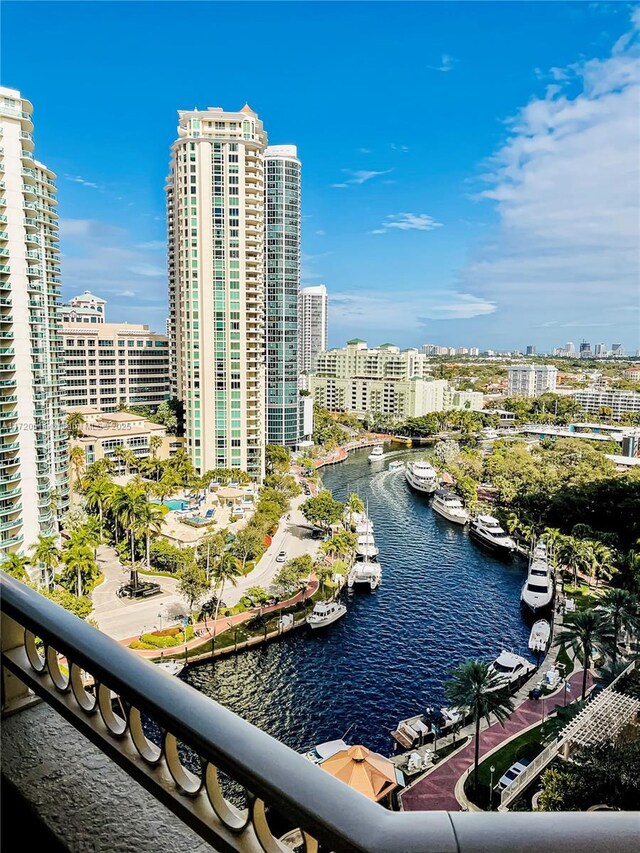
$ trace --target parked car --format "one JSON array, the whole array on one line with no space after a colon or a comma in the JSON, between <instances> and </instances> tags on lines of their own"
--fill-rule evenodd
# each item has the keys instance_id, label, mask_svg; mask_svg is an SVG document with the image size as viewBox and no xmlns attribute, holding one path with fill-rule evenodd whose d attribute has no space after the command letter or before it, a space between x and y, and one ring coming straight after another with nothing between
<instances>
[{"instance_id":1,"label":"parked car","mask_svg":"<svg viewBox=\"0 0 640 853\"><path fill-rule=\"evenodd\" d=\"M496 786L497 790L502 790L512 783L530 763L530 759L522 758L513 764L500 779Z\"/></svg>"},{"instance_id":2,"label":"parked car","mask_svg":"<svg viewBox=\"0 0 640 853\"><path fill-rule=\"evenodd\" d=\"M284 550L279 552L276 558L276 562L281 563L287 562L286 561L287 557L286 550L285 552Z\"/></svg>"}]
</instances>

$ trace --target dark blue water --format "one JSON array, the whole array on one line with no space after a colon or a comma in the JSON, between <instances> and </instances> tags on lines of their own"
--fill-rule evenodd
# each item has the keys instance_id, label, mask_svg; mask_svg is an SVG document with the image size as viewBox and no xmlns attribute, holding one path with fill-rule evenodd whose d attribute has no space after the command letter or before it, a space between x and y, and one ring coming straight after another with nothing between
<instances>
[{"instance_id":1,"label":"dark blue water","mask_svg":"<svg viewBox=\"0 0 640 853\"><path fill-rule=\"evenodd\" d=\"M324 741L339 738L350 728L348 740L387 754L391 752L390 732L401 719L423 711L426 705L445 704L443 685L451 668L468 657L494 658L504 646L526 655L529 632L520 612L519 595L526 572L525 563L516 558L512 564L498 559L469 539L468 532L434 514L427 499L408 490L403 471L385 471L389 459L410 458L407 451L386 454L384 462L368 464L368 451L358 451L344 463L324 470L323 481L341 501L356 490L367 503L383 568L383 584L376 592L360 591L345 594L349 609L345 617L322 633L302 629L281 641L189 670L186 678L189 683L298 751Z\"/></svg>"}]
</instances>

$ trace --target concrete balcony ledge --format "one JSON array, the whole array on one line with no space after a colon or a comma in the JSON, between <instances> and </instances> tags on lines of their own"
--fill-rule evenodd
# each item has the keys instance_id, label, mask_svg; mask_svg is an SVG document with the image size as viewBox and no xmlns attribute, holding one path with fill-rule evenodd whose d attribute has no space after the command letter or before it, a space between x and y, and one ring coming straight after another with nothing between
<instances>
[{"instance_id":1,"label":"concrete balcony ledge","mask_svg":"<svg viewBox=\"0 0 640 853\"><path fill-rule=\"evenodd\" d=\"M174 853L178 850L200 853L213 849L174 814L50 707L41 702L2 720L2 778L9 783L31 813L35 824L15 826L23 850L37 850L30 840L49 834L69 853L132 853ZM10 833L12 815L4 812L3 817L4 831Z\"/></svg>"}]
</instances>

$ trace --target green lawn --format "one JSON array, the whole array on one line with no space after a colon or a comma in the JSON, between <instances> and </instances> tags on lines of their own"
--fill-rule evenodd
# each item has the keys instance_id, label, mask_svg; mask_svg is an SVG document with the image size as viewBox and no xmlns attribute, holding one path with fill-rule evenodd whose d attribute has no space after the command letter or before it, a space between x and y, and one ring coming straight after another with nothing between
<instances>
[{"instance_id":1,"label":"green lawn","mask_svg":"<svg viewBox=\"0 0 640 853\"><path fill-rule=\"evenodd\" d=\"M484 810L488 810L490 801L490 782L491 778L490 767L494 766L493 782L495 786L503 774L518 760L522 758L534 759L542 750L544 745L540 742L541 735L541 726L537 726L507 744L488 758L480 763L478 770L478 790L473 792L473 770L465 783L465 793L470 800ZM499 792L493 791L493 810L497 809L500 799Z\"/></svg>"},{"instance_id":2,"label":"green lawn","mask_svg":"<svg viewBox=\"0 0 640 853\"><path fill-rule=\"evenodd\" d=\"M599 590L591 589L585 584L581 584L575 587L571 584L565 584L564 589L564 593L566 597L575 600L576 604L576 609L580 611L591 608L596 604L600 594Z\"/></svg>"}]
</instances>

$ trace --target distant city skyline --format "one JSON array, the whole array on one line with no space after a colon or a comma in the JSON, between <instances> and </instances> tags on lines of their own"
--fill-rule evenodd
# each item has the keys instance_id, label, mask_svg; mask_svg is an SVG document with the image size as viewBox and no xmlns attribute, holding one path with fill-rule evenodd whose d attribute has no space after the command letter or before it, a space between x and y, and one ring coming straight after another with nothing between
<instances>
[{"instance_id":1,"label":"distant city skyline","mask_svg":"<svg viewBox=\"0 0 640 853\"><path fill-rule=\"evenodd\" d=\"M56 75L50 75L46 55L37 53L25 64L20 40L7 40L3 52L4 80L34 102L38 148L59 177L64 299L88 288L108 299L114 319L148 323L161 331L166 315L166 225L163 188L178 108L249 102L268 126L271 143L295 144L305 165L302 218L302 285L325 282L330 293L330 347L357 336L419 347L424 342L468 341L481 349L520 350L529 344L550 352L565 337L619 340L628 353L637 351L640 316L637 221L640 90L638 70L640 9L623 4L467 3L463 17L456 3L385 3L384 14L362 15L362 4L254 3L250 17L240 3L128 4L126 28L117 4L37 3L29 34L35 42L56 37ZM263 56L266 34L287 19L290 75L277 63L262 62L260 74L238 62L235 40L217 46L219 67L234 70L213 75L208 57L197 55L177 67L166 62L165 35L179 17L195 31L242 32L244 47ZM3 6L5 30L19 27L25 6L9 0ZM95 104L79 120L60 100L60 91L74 93L69 102ZM111 67L114 43L128 59L126 65ZM403 40L389 40L389 31L403 32ZM395 121L380 120L392 108Z\"/></svg>"}]
</instances>

